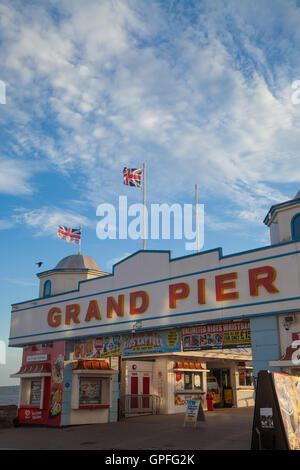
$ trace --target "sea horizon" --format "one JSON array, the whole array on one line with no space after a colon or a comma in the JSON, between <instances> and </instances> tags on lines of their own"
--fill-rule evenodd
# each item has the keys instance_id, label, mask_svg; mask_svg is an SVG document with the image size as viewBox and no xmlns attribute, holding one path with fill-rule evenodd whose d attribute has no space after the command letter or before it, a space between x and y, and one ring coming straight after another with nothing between
<instances>
[{"instance_id":1,"label":"sea horizon","mask_svg":"<svg viewBox=\"0 0 300 470\"><path fill-rule=\"evenodd\" d=\"M0 386L0 406L3 405L16 405L18 404L19 394L19 385L14 385L10 386Z\"/></svg>"}]
</instances>

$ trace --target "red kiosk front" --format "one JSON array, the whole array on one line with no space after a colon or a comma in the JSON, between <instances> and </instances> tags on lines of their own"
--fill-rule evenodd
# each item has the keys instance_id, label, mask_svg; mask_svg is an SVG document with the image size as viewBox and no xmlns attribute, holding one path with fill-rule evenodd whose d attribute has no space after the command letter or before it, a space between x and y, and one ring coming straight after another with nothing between
<instances>
[{"instance_id":1,"label":"red kiosk front","mask_svg":"<svg viewBox=\"0 0 300 470\"><path fill-rule=\"evenodd\" d=\"M50 426L59 426L61 417L62 403L65 341L56 341L51 343L30 345L23 348L22 366L18 373L11 376L13 377L20 378L20 389L18 413L18 417L19 423L26 424L44 424Z\"/></svg>"}]
</instances>

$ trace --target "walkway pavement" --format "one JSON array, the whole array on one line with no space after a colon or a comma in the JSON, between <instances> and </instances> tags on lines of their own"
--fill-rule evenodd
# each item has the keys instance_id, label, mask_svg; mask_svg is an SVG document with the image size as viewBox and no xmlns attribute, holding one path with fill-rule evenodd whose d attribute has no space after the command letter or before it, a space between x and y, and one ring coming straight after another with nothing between
<instances>
[{"instance_id":1,"label":"walkway pavement","mask_svg":"<svg viewBox=\"0 0 300 470\"><path fill-rule=\"evenodd\" d=\"M139 450L143 449L160 450L249 450L251 442L252 423L254 407L245 408L219 409L205 413L206 422L200 422L197 428L183 426L184 420L184 414L146 416L131 418L115 423L80 426L61 428L27 427L0 429L0 449L32 449L37 450L56 449L85 450L89 449L120 450Z\"/></svg>"}]
</instances>

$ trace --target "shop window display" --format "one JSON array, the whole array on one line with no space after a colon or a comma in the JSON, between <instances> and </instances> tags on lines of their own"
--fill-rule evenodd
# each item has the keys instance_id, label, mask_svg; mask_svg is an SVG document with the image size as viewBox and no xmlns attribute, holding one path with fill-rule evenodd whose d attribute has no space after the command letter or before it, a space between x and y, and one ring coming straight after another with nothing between
<instances>
[{"instance_id":1,"label":"shop window display","mask_svg":"<svg viewBox=\"0 0 300 470\"><path fill-rule=\"evenodd\" d=\"M102 387L102 380L99 378L80 378L79 402L79 405L101 405Z\"/></svg>"},{"instance_id":2,"label":"shop window display","mask_svg":"<svg viewBox=\"0 0 300 470\"><path fill-rule=\"evenodd\" d=\"M253 371L249 369L243 369L239 370L239 385L242 386L252 386L253 384Z\"/></svg>"},{"instance_id":3,"label":"shop window display","mask_svg":"<svg viewBox=\"0 0 300 470\"><path fill-rule=\"evenodd\" d=\"M182 372L183 378L184 390L190 391L191 390L202 390L203 388L203 377L201 373L188 372L184 372L183 374ZM180 388L180 383L179 383L177 388Z\"/></svg>"}]
</instances>

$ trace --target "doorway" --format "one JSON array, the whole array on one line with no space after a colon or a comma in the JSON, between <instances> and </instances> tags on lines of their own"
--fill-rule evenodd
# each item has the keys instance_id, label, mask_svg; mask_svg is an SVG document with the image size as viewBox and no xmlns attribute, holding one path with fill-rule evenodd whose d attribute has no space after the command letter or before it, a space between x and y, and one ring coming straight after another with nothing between
<instances>
[{"instance_id":1,"label":"doorway","mask_svg":"<svg viewBox=\"0 0 300 470\"><path fill-rule=\"evenodd\" d=\"M221 398L221 402L219 406L224 407L225 402L224 401L224 388L232 387L231 386L230 371L231 370L226 368L222 369L217 368L215 369L211 369L210 375L216 378L220 388Z\"/></svg>"}]
</instances>

